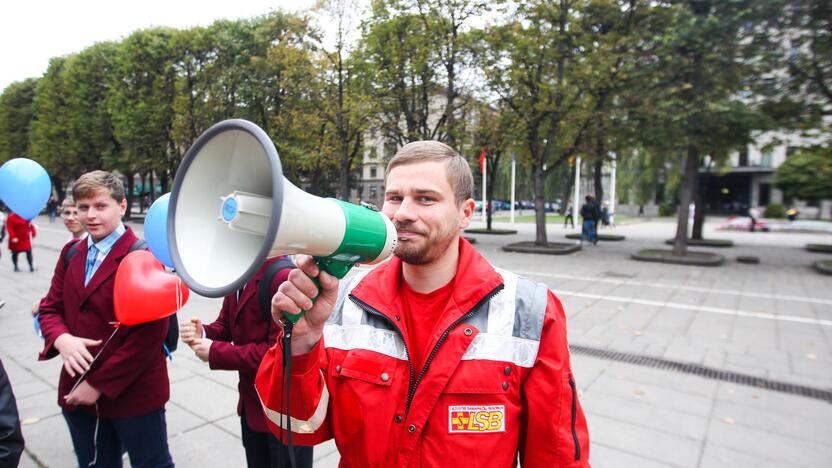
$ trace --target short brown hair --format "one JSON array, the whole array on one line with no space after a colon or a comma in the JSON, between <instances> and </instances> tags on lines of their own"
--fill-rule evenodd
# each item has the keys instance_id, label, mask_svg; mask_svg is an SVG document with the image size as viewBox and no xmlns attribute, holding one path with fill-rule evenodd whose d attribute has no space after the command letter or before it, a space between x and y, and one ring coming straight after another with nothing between
<instances>
[{"instance_id":1,"label":"short brown hair","mask_svg":"<svg viewBox=\"0 0 832 468\"><path fill-rule=\"evenodd\" d=\"M75 182L72 189L72 195L75 200L92 197L103 191L109 191L111 197L119 203L125 199L125 192L123 182L117 177L111 173L105 171L98 170L82 174Z\"/></svg>"},{"instance_id":2,"label":"short brown hair","mask_svg":"<svg viewBox=\"0 0 832 468\"><path fill-rule=\"evenodd\" d=\"M390 172L394 167L408 164L429 161L445 162L447 177L449 183L455 195L455 200L458 205L473 196L473 176L468 162L451 147L441 142L433 140L423 140L409 143L402 147L390 161L387 166L385 173L385 183Z\"/></svg>"},{"instance_id":3,"label":"short brown hair","mask_svg":"<svg viewBox=\"0 0 832 468\"><path fill-rule=\"evenodd\" d=\"M73 207L77 205L73 197L69 196L68 196L63 199L61 206L61 210L62 209L69 207Z\"/></svg>"}]
</instances>

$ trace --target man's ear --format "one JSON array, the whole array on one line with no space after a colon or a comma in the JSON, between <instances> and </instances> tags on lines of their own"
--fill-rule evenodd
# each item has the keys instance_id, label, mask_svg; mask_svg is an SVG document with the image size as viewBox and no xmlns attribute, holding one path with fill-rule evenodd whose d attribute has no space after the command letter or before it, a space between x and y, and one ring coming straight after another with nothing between
<instances>
[{"instance_id":1,"label":"man's ear","mask_svg":"<svg viewBox=\"0 0 832 468\"><path fill-rule=\"evenodd\" d=\"M470 198L465 200L460 207L460 219L459 228L464 229L469 226L475 211L475 204L474 199Z\"/></svg>"},{"instance_id":2,"label":"man's ear","mask_svg":"<svg viewBox=\"0 0 832 468\"><path fill-rule=\"evenodd\" d=\"M127 206L127 202L126 197L124 200L123 198L120 204L120 212L121 216L124 216L126 212Z\"/></svg>"}]
</instances>

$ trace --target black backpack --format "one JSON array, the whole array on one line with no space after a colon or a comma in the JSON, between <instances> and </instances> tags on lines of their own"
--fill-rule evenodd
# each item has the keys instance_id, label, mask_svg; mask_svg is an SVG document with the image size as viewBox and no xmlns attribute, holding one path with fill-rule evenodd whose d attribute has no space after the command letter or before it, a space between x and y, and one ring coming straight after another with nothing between
<instances>
[{"instance_id":1,"label":"black backpack","mask_svg":"<svg viewBox=\"0 0 832 468\"><path fill-rule=\"evenodd\" d=\"M169 315L169 321L167 334L163 344L168 355L177 349L179 338L178 322L177 313ZM82 240L76 242L67 252L63 260L64 270L68 267L70 261L78 252ZM145 250L147 246L146 242L142 239L138 239L128 248L128 253L138 250Z\"/></svg>"},{"instance_id":2,"label":"black backpack","mask_svg":"<svg viewBox=\"0 0 832 468\"><path fill-rule=\"evenodd\" d=\"M262 314L267 321L272 319L271 310L271 301L273 296L271 292L271 286L274 276L280 271L284 269L292 269L296 267L292 260L284 256L279 258L267 267L258 285L258 301Z\"/></svg>"}]
</instances>

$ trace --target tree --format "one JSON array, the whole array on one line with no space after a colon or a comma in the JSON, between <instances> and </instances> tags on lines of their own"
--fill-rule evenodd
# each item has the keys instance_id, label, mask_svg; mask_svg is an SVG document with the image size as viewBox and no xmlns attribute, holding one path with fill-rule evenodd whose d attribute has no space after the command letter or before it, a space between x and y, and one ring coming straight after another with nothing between
<instances>
[{"instance_id":1,"label":"tree","mask_svg":"<svg viewBox=\"0 0 832 468\"><path fill-rule=\"evenodd\" d=\"M807 148L803 148L799 150L778 167L774 182L787 198L796 198L814 201L826 199L832 199L832 161L832 146L823 146L817 145ZM822 215L819 210L818 219Z\"/></svg>"},{"instance_id":2,"label":"tree","mask_svg":"<svg viewBox=\"0 0 832 468\"><path fill-rule=\"evenodd\" d=\"M644 68L650 71L650 79L643 84L651 90L644 93L648 104L643 117L654 131L650 142L654 150L670 155L681 155L678 219L673 253L680 256L687 254L687 239L689 204L695 199L698 186L698 171L705 155L714 160L724 159L730 150L750 142L754 130L766 128L768 122L745 91L747 82L760 74L759 68L768 65L760 60L763 34L759 26L768 12L766 3L749 0L726 2L711 0L679 0L663 2L657 12L659 39L653 45L652 57L646 61Z\"/></svg>"},{"instance_id":3,"label":"tree","mask_svg":"<svg viewBox=\"0 0 832 468\"><path fill-rule=\"evenodd\" d=\"M32 104L38 79L28 79L23 81L13 83L4 89L0 99L0 164L9 159L27 156L29 143L29 127L33 117Z\"/></svg>"},{"instance_id":4,"label":"tree","mask_svg":"<svg viewBox=\"0 0 832 468\"><path fill-rule=\"evenodd\" d=\"M544 203L546 176L587 146L590 126L599 112L604 111L616 76L626 62L630 47L622 47L618 55L609 56L610 44L629 35L636 8L644 8L633 1L614 2L615 8L596 8L601 2L557 1L531 1L518 4L515 15L506 23L486 30L481 42L481 66L487 78L490 90L499 96L515 116L522 130L524 153L531 168L535 198L536 230L536 245L547 244ZM609 30L620 31L616 34L608 34Z\"/></svg>"},{"instance_id":5,"label":"tree","mask_svg":"<svg viewBox=\"0 0 832 468\"><path fill-rule=\"evenodd\" d=\"M321 111L334 129L334 136L339 158L339 197L344 200L349 200L351 175L361 155L363 136L368 127L375 109L370 100L370 76L366 73L367 65L354 51L353 41L349 34L353 27L358 9L358 3L353 0L329 0L323 7L323 14L337 24L335 32L334 45L330 50L323 49L324 60L319 62L318 77L322 81L323 105Z\"/></svg>"}]
</instances>

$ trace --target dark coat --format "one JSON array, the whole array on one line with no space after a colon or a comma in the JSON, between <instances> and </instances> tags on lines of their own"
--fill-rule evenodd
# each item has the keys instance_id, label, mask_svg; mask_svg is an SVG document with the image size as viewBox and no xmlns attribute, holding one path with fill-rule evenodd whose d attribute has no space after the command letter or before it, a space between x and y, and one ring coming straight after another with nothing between
<instances>
[{"instance_id":1,"label":"dark coat","mask_svg":"<svg viewBox=\"0 0 832 468\"><path fill-rule=\"evenodd\" d=\"M85 266L88 249L86 239L82 239L76 254L65 269L63 259L67 252L75 243L71 242L64 247L57 262L49 292L39 305L39 320L45 342L39 360L51 359L59 354L52 344L63 332L85 338L102 340L102 346L88 348L94 357L114 331L112 323L116 321L113 303L115 274L119 264L137 238L129 227L126 232L115 244L86 287L84 287ZM169 399L169 381L163 345L167 332L169 319L165 318L148 323L132 326L121 325L84 379L103 394L98 401L99 414L103 417L116 418L139 416L161 409ZM70 377L62 367L58 389L58 405L71 411L76 408L64 402L64 396L68 394L77 379ZM95 414L94 406L86 406L85 410L90 414Z\"/></svg>"},{"instance_id":2,"label":"dark coat","mask_svg":"<svg viewBox=\"0 0 832 468\"><path fill-rule=\"evenodd\" d=\"M1 361L0 362L0 467L17 467L24 448L24 440L22 435L18 412L14 395L8 377Z\"/></svg>"},{"instance_id":3,"label":"dark coat","mask_svg":"<svg viewBox=\"0 0 832 468\"><path fill-rule=\"evenodd\" d=\"M32 250L31 241L31 237L36 237L36 230L33 224L13 212L10 213L6 222L6 229L9 235L8 242L8 248L13 252L20 252ZM17 239L17 242L12 243L12 239Z\"/></svg>"},{"instance_id":4,"label":"dark coat","mask_svg":"<svg viewBox=\"0 0 832 468\"><path fill-rule=\"evenodd\" d=\"M263 314L258 302L257 291L265 269L277 259L269 259L247 284L238 302L236 293L225 296L219 316L213 323L204 325L205 336L213 341L209 353L209 365L211 369L228 370L236 370L239 374L238 390L240 395L237 408L238 415L245 411L247 424L251 430L257 432L268 432L264 414L254 386L255 377L263 357L267 351L275 342L280 329L279 325ZM280 284L287 279L290 269L284 269L274 275L270 294L275 295Z\"/></svg>"}]
</instances>

